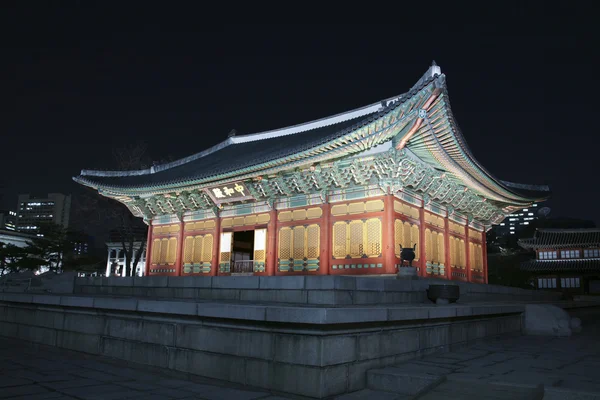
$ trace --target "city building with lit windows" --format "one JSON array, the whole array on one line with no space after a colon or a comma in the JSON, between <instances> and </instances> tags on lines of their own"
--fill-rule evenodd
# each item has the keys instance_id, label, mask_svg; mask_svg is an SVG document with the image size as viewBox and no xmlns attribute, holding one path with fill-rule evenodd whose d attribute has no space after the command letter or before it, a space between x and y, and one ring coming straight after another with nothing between
<instances>
[{"instance_id":1,"label":"city building with lit windows","mask_svg":"<svg viewBox=\"0 0 600 400\"><path fill-rule=\"evenodd\" d=\"M17 215L15 211L4 211L0 210L0 230L13 231L17 230L16 229L16 223Z\"/></svg>"},{"instance_id":2,"label":"city building with lit windows","mask_svg":"<svg viewBox=\"0 0 600 400\"><path fill-rule=\"evenodd\" d=\"M71 205L71 195L66 195L58 193L50 193L45 196L36 196L29 194L20 194L18 197L16 226L16 230L23 233L38 234L42 225L52 223L67 228L69 225L69 221Z\"/></svg>"},{"instance_id":3,"label":"city building with lit windows","mask_svg":"<svg viewBox=\"0 0 600 400\"><path fill-rule=\"evenodd\" d=\"M493 226L496 236L501 237L509 235L515 235L539 218L547 216L550 210L549 208L544 206L544 203L535 203L527 208L509 214L500 224Z\"/></svg>"},{"instance_id":4,"label":"city building with lit windows","mask_svg":"<svg viewBox=\"0 0 600 400\"><path fill-rule=\"evenodd\" d=\"M537 229L533 238L519 239L518 243L522 248L535 251L536 258L522 263L520 268L533 274L535 286L539 289L556 290L577 293L590 293L600 280L600 229Z\"/></svg>"}]
</instances>

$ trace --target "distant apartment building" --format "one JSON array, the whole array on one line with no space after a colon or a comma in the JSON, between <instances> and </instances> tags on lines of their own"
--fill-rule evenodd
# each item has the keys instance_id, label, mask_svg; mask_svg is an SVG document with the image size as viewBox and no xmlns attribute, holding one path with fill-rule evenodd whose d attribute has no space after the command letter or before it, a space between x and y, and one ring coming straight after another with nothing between
<instances>
[{"instance_id":1,"label":"distant apartment building","mask_svg":"<svg viewBox=\"0 0 600 400\"><path fill-rule=\"evenodd\" d=\"M498 237L513 235L515 235L534 221L541 217L542 218L546 217L549 213L550 209L544 206L544 203L535 203L530 207L517 211L513 214L511 214L503 220L500 224L493 226L493 229Z\"/></svg>"},{"instance_id":2,"label":"distant apartment building","mask_svg":"<svg viewBox=\"0 0 600 400\"><path fill-rule=\"evenodd\" d=\"M16 230L25 233L38 234L42 225L52 223L60 225L66 229L69 225L69 221L71 206L71 195L66 195L58 193L50 193L46 196L36 196L29 194L22 194L18 196Z\"/></svg>"},{"instance_id":3,"label":"distant apartment building","mask_svg":"<svg viewBox=\"0 0 600 400\"><path fill-rule=\"evenodd\" d=\"M0 210L0 230L13 231L17 230L16 229L16 225L17 213L14 211L6 211Z\"/></svg>"}]
</instances>

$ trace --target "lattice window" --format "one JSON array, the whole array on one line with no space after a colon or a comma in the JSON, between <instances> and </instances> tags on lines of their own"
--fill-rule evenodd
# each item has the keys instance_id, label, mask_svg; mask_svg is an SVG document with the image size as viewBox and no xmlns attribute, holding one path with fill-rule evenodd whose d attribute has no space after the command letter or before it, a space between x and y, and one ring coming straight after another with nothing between
<instances>
[{"instance_id":1,"label":"lattice window","mask_svg":"<svg viewBox=\"0 0 600 400\"><path fill-rule=\"evenodd\" d=\"M191 264L193 261L194 239L194 237L190 236L189 236L185 238L184 245L184 250L183 263L186 264Z\"/></svg>"},{"instance_id":2,"label":"lattice window","mask_svg":"<svg viewBox=\"0 0 600 400\"><path fill-rule=\"evenodd\" d=\"M395 253L396 257L400 257L401 253L400 245L402 244L403 232L403 224L401 220L397 219L395 220L394 233L394 243Z\"/></svg>"},{"instance_id":3,"label":"lattice window","mask_svg":"<svg viewBox=\"0 0 600 400\"><path fill-rule=\"evenodd\" d=\"M311 259L315 259L319 257L319 249L320 231L319 226L315 225L311 225L306 228L307 234L307 258Z\"/></svg>"},{"instance_id":4,"label":"lattice window","mask_svg":"<svg viewBox=\"0 0 600 400\"><path fill-rule=\"evenodd\" d=\"M157 264L162 264L160 265L166 264L167 256L168 244L168 240L169 239L165 238L161 240L159 263Z\"/></svg>"},{"instance_id":5,"label":"lattice window","mask_svg":"<svg viewBox=\"0 0 600 400\"><path fill-rule=\"evenodd\" d=\"M292 259L292 247L291 249L292 241L292 231L290 227L285 227L280 229L279 234L279 238L278 242L279 248L279 259L283 259L285 260Z\"/></svg>"},{"instance_id":6,"label":"lattice window","mask_svg":"<svg viewBox=\"0 0 600 400\"><path fill-rule=\"evenodd\" d=\"M200 263L202 258L202 254L203 236L199 235L201 236L196 236L194 237L193 246L193 257L192 262L196 264L196 263Z\"/></svg>"},{"instance_id":7,"label":"lattice window","mask_svg":"<svg viewBox=\"0 0 600 400\"><path fill-rule=\"evenodd\" d=\"M364 254L363 243L363 222L359 220L349 222L349 247L350 251L349 254L351 258L360 258Z\"/></svg>"},{"instance_id":8,"label":"lattice window","mask_svg":"<svg viewBox=\"0 0 600 400\"><path fill-rule=\"evenodd\" d=\"M483 259L482 246L478 244L470 242L469 245L471 265L471 269L477 271L482 271L483 267Z\"/></svg>"},{"instance_id":9,"label":"lattice window","mask_svg":"<svg viewBox=\"0 0 600 400\"><path fill-rule=\"evenodd\" d=\"M167 260L166 258L166 260L167 264L172 265L176 264L177 252L177 243L178 241L176 237L173 237L168 240Z\"/></svg>"},{"instance_id":10,"label":"lattice window","mask_svg":"<svg viewBox=\"0 0 600 400\"><path fill-rule=\"evenodd\" d=\"M400 257L400 244L404 247L412 247L416 244L417 246L415 252L415 260L419 260L419 254L420 250L419 246L420 240L420 235L419 226L416 224L411 224L398 219L396 219L395 222L395 244L394 242L395 253L397 257Z\"/></svg>"},{"instance_id":11,"label":"lattice window","mask_svg":"<svg viewBox=\"0 0 600 400\"><path fill-rule=\"evenodd\" d=\"M403 247L413 247L413 239L410 227L411 227L411 224L407 222L403 222L403 234L402 243Z\"/></svg>"},{"instance_id":12,"label":"lattice window","mask_svg":"<svg viewBox=\"0 0 600 400\"><path fill-rule=\"evenodd\" d=\"M305 254L304 248L305 246L305 228L302 226L297 226L293 228L293 259L303 259Z\"/></svg>"},{"instance_id":13,"label":"lattice window","mask_svg":"<svg viewBox=\"0 0 600 400\"><path fill-rule=\"evenodd\" d=\"M320 227L316 224L306 226L284 227L279 230L279 250L278 248L279 259L283 260L296 259L294 260L313 259L317 259L319 256L320 246L319 242L320 238Z\"/></svg>"},{"instance_id":14,"label":"lattice window","mask_svg":"<svg viewBox=\"0 0 600 400\"><path fill-rule=\"evenodd\" d=\"M444 234L440 233L438 233L438 257L437 262L441 264L445 264L445 249Z\"/></svg>"},{"instance_id":15,"label":"lattice window","mask_svg":"<svg viewBox=\"0 0 600 400\"><path fill-rule=\"evenodd\" d=\"M152 264L155 265L160 263L161 242L161 240L159 239L154 239L153 241L152 250L151 261L152 259Z\"/></svg>"},{"instance_id":16,"label":"lattice window","mask_svg":"<svg viewBox=\"0 0 600 400\"><path fill-rule=\"evenodd\" d=\"M452 267L464 269L466 265L466 251L465 244L464 240L452 236L450 237L451 253L451 258L450 262Z\"/></svg>"},{"instance_id":17,"label":"lattice window","mask_svg":"<svg viewBox=\"0 0 600 400\"><path fill-rule=\"evenodd\" d=\"M206 236L205 234L203 241L202 262L209 262L209 264L212 260L213 248L213 235L211 234L207 234Z\"/></svg>"},{"instance_id":18,"label":"lattice window","mask_svg":"<svg viewBox=\"0 0 600 400\"><path fill-rule=\"evenodd\" d=\"M430 229L426 229L425 232L425 245L426 257L426 261L432 261L433 257L432 235L432 233Z\"/></svg>"},{"instance_id":19,"label":"lattice window","mask_svg":"<svg viewBox=\"0 0 600 400\"><path fill-rule=\"evenodd\" d=\"M427 229L425 231L426 243L425 247L426 253L426 261L431 262L437 264L445 264L445 255L444 234Z\"/></svg>"},{"instance_id":20,"label":"lattice window","mask_svg":"<svg viewBox=\"0 0 600 400\"><path fill-rule=\"evenodd\" d=\"M348 226L346 222L339 221L334 224L333 229L333 258L345 258L348 253L346 238L347 236L347 228Z\"/></svg>"},{"instance_id":21,"label":"lattice window","mask_svg":"<svg viewBox=\"0 0 600 400\"><path fill-rule=\"evenodd\" d=\"M415 224L411 225L411 238L413 246L416 245L415 256L415 260L419 260L420 244L420 233L419 226Z\"/></svg>"},{"instance_id":22,"label":"lattice window","mask_svg":"<svg viewBox=\"0 0 600 400\"><path fill-rule=\"evenodd\" d=\"M366 221L366 245L365 254L369 257L378 257L381 253L381 248L382 244L381 235L382 229L381 224L381 220L377 219L370 219Z\"/></svg>"},{"instance_id":23,"label":"lattice window","mask_svg":"<svg viewBox=\"0 0 600 400\"><path fill-rule=\"evenodd\" d=\"M334 224L333 231L333 258L347 258L380 257L382 249L382 230L381 221L378 217L366 220L339 221Z\"/></svg>"}]
</instances>

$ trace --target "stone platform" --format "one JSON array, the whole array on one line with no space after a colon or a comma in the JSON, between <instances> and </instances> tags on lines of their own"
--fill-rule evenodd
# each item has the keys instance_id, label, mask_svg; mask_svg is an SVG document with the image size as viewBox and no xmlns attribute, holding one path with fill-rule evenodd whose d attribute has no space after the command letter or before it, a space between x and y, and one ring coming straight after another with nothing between
<instances>
[{"instance_id":1,"label":"stone platform","mask_svg":"<svg viewBox=\"0 0 600 400\"><path fill-rule=\"evenodd\" d=\"M243 302L258 302L325 305L350 305L414 303L422 303L426 301L426 288L433 283L448 283L460 286L461 296L459 302L480 301L555 301L561 298L561 293L529 290L500 286L451 281L439 279L421 278L417 280L397 280L395 276L381 277L321 276L271 277L248 276L218 277L179 277L153 276L151 277L99 277L79 278L75 280L75 293L164 298L212 300L229 300Z\"/></svg>"},{"instance_id":2,"label":"stone platform","mask_svg":"<svg viewBox=\"0 0 600 400\"><path fill-rule=\"evenodd\" d=\"M0 293L0 335L167 369L184 374L192 374L290 395L325 398L366 388L368 370L385 367L433 353L461 348L484 338L521 334L523 312L527 303L552 300L564 308L583 307L586 303L556 301L556 294L463 283L460 303L440 306L424 301L424 289L432 280L407 281L379 278L320 277L222 277L189 280L161 277L157 278L131 278L132 286L117 286L128 281L77 279L75 287L76 294L60 294ZM361 304L360 297L384 298L398 294L410 293L415 298L403 303ZM194 297L194 293L226 296L225 300ZM116 287L132 291L130 295L110 293ZM488 296L494 301L465 300L469 297ZM520 295L524 301L510 301Z\"/></svg>"}]
</instances>

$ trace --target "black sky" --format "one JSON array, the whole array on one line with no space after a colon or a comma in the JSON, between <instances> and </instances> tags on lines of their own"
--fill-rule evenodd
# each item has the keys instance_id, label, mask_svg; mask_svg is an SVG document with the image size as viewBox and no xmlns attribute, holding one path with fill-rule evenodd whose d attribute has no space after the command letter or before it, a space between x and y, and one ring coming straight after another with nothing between
<instances>
[{"instance_id":1,"label":"black sky","mask_svg":"<svg viewBox=\"0 0 600 400\"><path fill-rule=\"evenodd\" d=\"M411 27L402 22L376 24L372 14L345 25L258 25L220 24L205 11L196 19L198 10L162 9L141 11L140 3L122 2L116 7L84 5L56 6L65 3L41 2L34 7L20 2L15 6L3 4L1 49L0 168L0 207L14 209L18 192L78 192L71 178L83 168L115 168L110 149L145 140L153 159L184 157L224 140L233 127L241 134L277 128L331 115L408 91L434 59L447 77L453 111L474 156L498 178L521 183L549 184L553 190L552 215L591 219L600 222L598 171L597 78L598 35L595 22L574 6L550 11L541 6L519 7L477 18L456 9L442 16L440 24L420 17Z\"/></svg>"}]
</instances>

